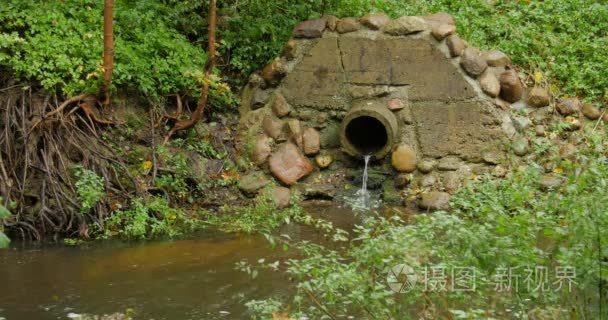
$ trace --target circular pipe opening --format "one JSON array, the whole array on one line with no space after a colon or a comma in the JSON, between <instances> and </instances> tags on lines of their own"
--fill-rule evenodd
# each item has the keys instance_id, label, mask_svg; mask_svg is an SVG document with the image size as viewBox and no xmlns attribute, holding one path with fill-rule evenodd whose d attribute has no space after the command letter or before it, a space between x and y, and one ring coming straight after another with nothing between
<instances>
[{"instance_id":1,"label":"circular pipe opening","mask_svg":"<svg viewBox=\"0 0 608 320\"><path fill-rule=\"evenodd\" d=\"M385 148L388 141L388 133L383 123L374 117L368 116L361 116L351 120L346 126L345 131L345 136L348 141L357 151L360 155L372 155Z\"/></svg>"},{"instance_id":2,"label":"circular pipe opening","mask_svg":"<svg viewBox=\"0 0 608 320\"><path fill-rule=\"evenodd\" d=\"M363 101L353 105L342 121L340 136L340 141L344 151L348 154L352 156L361 158L366 155L372 155L377 159L381 159L387 155L391 150L398 138L399 126L397 119L393 112L387 108L385 104L377 101Z\"/></svg>"}]
</instances>

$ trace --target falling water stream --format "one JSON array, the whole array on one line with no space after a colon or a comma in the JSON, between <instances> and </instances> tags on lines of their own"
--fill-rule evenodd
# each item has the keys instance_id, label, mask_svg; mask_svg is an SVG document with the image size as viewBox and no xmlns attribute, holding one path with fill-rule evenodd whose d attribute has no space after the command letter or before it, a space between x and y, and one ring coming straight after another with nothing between
<instances>
[{"instance_id":1,"label":"falling water stream","mask_svg":"<svg viewBox=\"0 0 608 320\"><path fill-rule=\"evenodd\" d=\"M359 203L365 208L369 208L370 206L370 195L368 189L367 191L368 169L368 165L371 158L371 155L365 155L364 158L364 168L362 180L362 184L361 189L357 191L357 195L359 198Z\"/></svg>"}]
</instances>

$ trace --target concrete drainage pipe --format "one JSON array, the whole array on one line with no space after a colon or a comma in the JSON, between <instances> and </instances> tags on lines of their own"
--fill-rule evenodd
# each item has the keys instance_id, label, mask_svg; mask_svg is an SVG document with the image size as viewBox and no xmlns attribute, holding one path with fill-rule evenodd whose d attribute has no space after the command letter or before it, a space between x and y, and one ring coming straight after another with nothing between
<instances>
[{"instance_id":1,"label":"concrete drainage pipe","mask_svg":"<svg viewBox=\"0 0 608 320\"><path fill-rule=\"evenodd\" d=\"M365 155L372 155L379 159L387 155L391 150L397 139L398 133L398 122L396 116L387 107L382 104L376 103L369 103L353 107L347 114L342 122L340 138L343 149L352 156L357 157L362 157Z\"/></svg>"}]
</instances>

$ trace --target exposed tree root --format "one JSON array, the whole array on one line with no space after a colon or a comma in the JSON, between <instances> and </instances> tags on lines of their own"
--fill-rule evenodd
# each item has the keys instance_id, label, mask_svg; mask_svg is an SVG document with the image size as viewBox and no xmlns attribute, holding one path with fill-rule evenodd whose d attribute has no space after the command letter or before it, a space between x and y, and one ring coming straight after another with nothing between
<instances>
[{"instance_id":1,"label":"exposed tree root","mask_svg":"<svg viewBox=\"0 0 608 320\"><path fill-rule=\"evenodd\" d=\"M72 176L74 165L79 164L105 178L105 192L125 200L129 198L128 190L122 183L127 176L137 188L137 183L109 146L98 135L96 126L113 124L113 122L98 116L95 108L96 98L86 95L80 95L67 100L48 113L45 111L52 106L50 96L42 97L16 87L5 89L0 99L0 193L5 205L10 206L13 217L5 224L12 230L26 239L40 239L47 236L62 235L88 237L88 225L95 225L103 229L103 218L109 214L108 196L103 198L91 212L81 213L77 194Z\"/></svg>"}]
</instances>

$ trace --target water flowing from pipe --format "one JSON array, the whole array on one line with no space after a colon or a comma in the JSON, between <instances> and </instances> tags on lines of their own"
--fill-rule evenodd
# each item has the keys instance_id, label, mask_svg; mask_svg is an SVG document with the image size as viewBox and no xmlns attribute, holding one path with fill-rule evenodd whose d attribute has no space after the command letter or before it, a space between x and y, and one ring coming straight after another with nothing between
<instances>
[{"instance_id":1,"label":"water flowing from pipe","mask_svg":"<svg viewBox=\"0 0 608 320\"><path fill-rule=\"evenodd\" d=\"M368 169L368 165L371 158L371 155L365 155L364 158L364 168L362 180L362 184L361 189L357 191L357 195L359 198L359 203L365 208L369 208L370 206L370 195L368 189L367 191Z\"/></svg>"}]
</instances>

